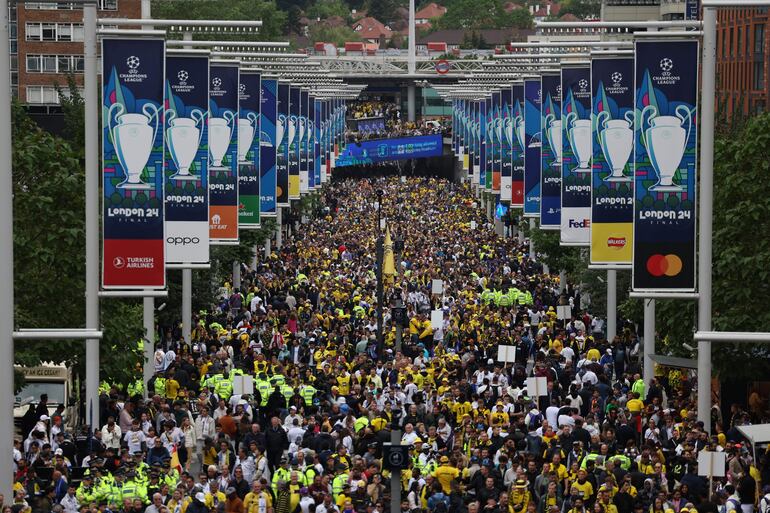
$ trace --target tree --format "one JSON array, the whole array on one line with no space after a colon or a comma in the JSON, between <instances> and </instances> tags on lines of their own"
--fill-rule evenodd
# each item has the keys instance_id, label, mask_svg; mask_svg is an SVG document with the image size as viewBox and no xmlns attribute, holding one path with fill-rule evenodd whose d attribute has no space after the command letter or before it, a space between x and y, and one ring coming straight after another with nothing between
<instances>
[{"instance_id":1,"label":"tree","mask_svg":"<svg viewBox=\"0 0 770 513\"><path fill-rule=\"evenodd\" d=\"M398 8L403 2L400 0L371 0L368 5L367 10L367 15L373 17L388 26L388 24L396 19L396 12Z\"/></svg>"},{"instance_id":2,"label":"tree","mask_svg":"<svg viewBox=\"0 0 770 513\"><path fill-rule=\"evenodd\" d=\"M230 0L223 2L216 0L153 0L152 5L153 17L161 19L204 19L227 20L261 20L263 24L259 31L250 35L236 36L243 40L274 40L279 38L283 35L286 24L287 14L278 8L274 0ZM195 36L197 38L222 39L217 33L206 36Z\"/></svg>"},{"instance_id":3,"label":"tree","mask_svg":"<svg viewBox=\"0 0 770 513\"><path fill-rule=\"evenodd\" d=\"M509 13L505 11L503 0L453 0L447 7L447 13L435 21L436 29L492 29L527 28L531 27L532 21L531 16L526 9L515 9Z\"/></svg>"},{"instance_id":4,"label":"tree","mask_svg":"<svg viewBox=\"0 0 770 513\"><path fill-rule=\"evenodd\" d=\"M559 16L562 16L566 14L571 14L580 19L598 19L600 16L601 6L601 2L594 0L565 0L561 5L559 12Z\"/></svg>"},{"instance_id":5,"label":"tree","mask_svg":"<svg viewBox=\"0 0 770 513\"><path fill-rule=\"evenodd\" d=\"M338 47L344 46L345 42L354 41L361 41L361 36L349 27L345 26L340 26L334 27L326 25L322 23L318 23L310 27L309 36L312 43L319 42L331 43Z\"/></svg>"},{"instance_id":6,"label":"tree","mask_svg":"<svg viewBox=\"0 0 770 513\"><path fill-rule=\"evenodd\" d=\"M338 16L347 19L350 17L350 8L341 0L318 0L306 9L306 14L309 19L315 20L319 19L322 20L334 16Z\"/></svg>"}]
</instances>

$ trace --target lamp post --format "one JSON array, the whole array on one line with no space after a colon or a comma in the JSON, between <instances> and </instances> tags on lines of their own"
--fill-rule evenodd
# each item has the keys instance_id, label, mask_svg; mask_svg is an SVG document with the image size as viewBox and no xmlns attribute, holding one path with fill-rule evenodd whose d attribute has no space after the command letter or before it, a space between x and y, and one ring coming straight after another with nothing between
<instances>
[{"instance_id":1,"label":"lamp post","mask_svg":"<svg viewBox=\"0 0 770 513\"><path fill-rule=\"evenodd\" d=\"M377 205L376 250L377 284L377 307L376 311L377 319L377 353L379 358L383 357L384 340L383 325L383 314L384 292L383 276L384 256L384 243L382 234L381 217L383 190L377 190Z\"/></svg>"}]
</instances>

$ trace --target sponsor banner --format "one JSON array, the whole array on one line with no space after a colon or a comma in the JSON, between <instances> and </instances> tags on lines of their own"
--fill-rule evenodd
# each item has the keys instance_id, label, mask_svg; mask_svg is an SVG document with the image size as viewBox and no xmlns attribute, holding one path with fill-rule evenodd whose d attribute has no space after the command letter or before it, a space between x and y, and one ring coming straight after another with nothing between
<instances>
[{"instance_id":1,"label":"sponsor banner","mask_svg":"<svg viewBox=\"0 0 770 513\"><path fill-rule=\"evenodd\" d=\"M315 141L316 137L315 120L316 120L315 105L315 98L308 94L307 98L308 112L308 120L306 145L306 149L308 162L307 166L308 170L308 186L311 191L315 190L320 185L320 181L316 176L316 145Z\"/></svg>"},{"instance_id":2,"label":"sponsor banner","mask_svg":"<svg viewBox=\"0 0 770 513\"><path fill-rule=\"evenodd\" d=\"M471 183L473 180L473 158L472 154L473 142L471 134L472 130L470 112L471 104L471 100L463 100L462 125L463 123L463 144L464 148L463 159L463 168L466 173L467 178Z\"/></svg>"},{"instance_id":3,"label":"sponsor banner","mask_svg":"<svg viewBox=\"0 0 770 513\"><path fill-rule=\"evenodd\" d=\"M561 121L562 139L561 172L562 176L561 191L561 219L560 242L565 245L589 245L590 236L591 178L592 139L593 135L591 115L592 110L590 80L590 65L563 65L561 72L562 102L562 117Z\"/></svg>"},{"instance_id":4,"label":"sponsor banner","mask_svg":"<svg viewBox=\"0 0 770 513\"><path fill-rule=\"evenodd\" d=\"M237 64L217 63L210 66L210 83L209 152L210 157L209 174L210 202L210 238L212 242L232 242L238 240L238 135L239 113L239 68Z\"/></svg>"},{"instance_id":5,"label":"sponsor banner","mask_svg":"<svg viewBox=\"0 0 770 513\"><path fill-rule=\"evenodd\" d=\"M558 230L561 226L561 161L562 151L561 78L559 72L554 73L544 73L541 77L541 87L543 98L543 103L541 109L541 131L542 135L541 158L541 186L540 229Z\"/></svg>"},{"instance_id":6,"label":"sponsor banner","mask_svg":"<svg viewBox=\"0 0 770 513\"><path fill-rule=\"evenodd\" d=\"M512 164L513 127L512 122L512 89L508 88L501 91L501 113L502 117L501 128L502 137L500 173L500 200L506 202L510 203L512 198L511 190Z\"/></svg>"},{"instance_id":7,"label":"sponsor banner","mask_svg":"<svg viewBox=\"0 0 770 513\"><path fill-rule=\"evenodd\" d=\"M276 188L276 195L277 207L287 207L290 205L289 200L289 186L288 149L287 138L288 140L289 92L289 84L279 81L278 86L277 109L276 138L277 143L276 170L277 183Z\"/></svg>"},{"instance_id":8,"label":"sponsor banner","mask_svg":"<svg viewBox=\"0 0 770 513\"><path fill-rule=\"evenodd\" d=\"M542 96L540 78L533 78L524 80L524 125L525 129L524 142L526 146L524 154L524 217L538 217L540 212L540 201L541 191L540 187L541 163L541 108Z\"/></svg>"},{"instance_id":9,"label":"sponsor banner","mask_svg":"<svg viewBox=\"0 0 770 513\"><path fill-rule=\"evenodd\" d=\"M207 56L173 55L166 57L166 107L164 119L165 133L165 168L164 201L166 229L166 263L207 263L209 259L209 247L208 132L209 60Z\"/></svg>"},{"instance_id":10,"label":"sponsor banner","mask_svg":"<svg viewBox=\"0 0 770 513\"><path fill-rule=\"evenodd\" d=\"M479 118L480 106L481 101L475 100L471 102L471 134L473 150L472 149L473 180L473 184L480 185L481 179L481 135L480 131L481 127L481 123Z\"/></svg>"},{"instance_id":11,"label":"sponsor banner","mask_svg":"<svg viewBox=\"0 0 770 513\"><path fill-rule=\"evenodd\" d=\"M260 224L260 174L259 170L260 146L260 131L261 87L260 72L253 70L244 70L240 73L239 96L238 145L239 185L239 228L258 228Z\"/></svg>"},{"instance_id":12,"label":"sponsor banner","mask_svg":"<svg viewBox=\"0 0 770 513\"><path fill-rule=\"evenodd\" d=\"M633 57L593 58L591 66L591 81L593 104L592 118L594 126L591 201L590 260L592 264L630 264L632 259L633 197L633 163L632 159L634 120L634 89L633 84L634 62Z\"/></svg>"},{"instance_id":13,"label":"sponsor banner","mask_svg":"<svg viewBox=\"0 0 770 513\"><path fill-rule=\"evenodd\" d=\"M487 135L487 116L489 101L487 99L479 101L478 105L479 109L478 113L479 125L479 185L482 190L487 191L487 169L489 165L488 161L489 157L488 153L491 151L491 145Z\"/></svg>"},{"instance_id":14,"label":"sponsor banner","mask_svg":"<svg viewBox=\"0 0 770 513\"><path fill-rule=\"evenodd\" d=\"M308 106L308 93L303 90L299 90L299 101L297 123L297 149L299 164L299 180L300 194L303 195L309 193L310 182L308 166L307 143L309 139L308 124L309 117Z\"/></svg>"},{"instance_id":15,"label":"sponsor banner","mask_svg":"<svg viewBox=\"0 0 770 513\"><path fill-rule=\"evenodd\" d=\"M316 188L320 188L322 181L321 177L322 173L322 130L321 126L322 122L322 101L316 98L312 98L313 106L313 163L314 185Z\"/></svg>"},{"instance_id":16,"label":"sponsor banner","mask_svg":"<svg viewBox=\"0 0 770 513\"><path fill-rule=\"evenodd\" d=\"M502 164L503 140L504 139L503 128L502 93L499 91L493 93L492 102L493 115L491 117L493 124L492 130L493 150L491 181L492 184L491 189L493 193L500 193L501 170Z\"/></svg>"},{"instance_id":17,"label":"sponsor banner","mask_svg":"<svg viewBox=\"0 0 770 513\"><path fill-rule=\"evenodd\" d=\"M440 134L407 137L392 139L382 139L368 140L349 144L342 155L337 159L337 167L370 164L389 161L441 156L443 151L443 142Z\"/></svg>"},{"instance_id":18,"label":"sponsor banner","mask_svg":"<svg viewBox=\"0 0 770 513\"><path fill-rule=\"evenodd\" d=\"M698 42L692 40L635 42L635 129L634 152L635 163L632 286L635 291L694 291L696 276L696 173L698 69Z\"/></svg>"},{"instance_id":19,"label":"sponsor banner","mask_svg":"<svg viewBox=\"0 0 770 513\"><path fill-rule=\"evenodd\" d=\"M321 178L321 182L325 184L328 179L329 155L328 144L330 130L328 110L329 104L329 100L323 100L320 107L321 119L319 130L320 134L320 138Z\"/></svg>"},{"instance_id":20,"label":"sponsor banner","mask_svg":"<svg viewBox=\"0 0 770 513\"><path fill-rule=\"evenodd\" d=\"M296 86L290 86L289 93L288 120L287 134L288 158L289 188L289 200L295 200L300 198L300 157L299 153L300 121L300 89Z\"/></svg>"},{"instance_id":21,"label":"sponsor banner","mask_svg":"<svg viewBox=\"0 0 770 513\"><path fill-rule=\"evenodd\" d=\"M512 104L511 113L512 119L511 123L513 132L511 158L512 156L511 179L511 206L517 208L523 208L524 202L524 185L525 153L526 149L525 140L526 140L524 114L524 87L523 83L515 83L512 87Z\"/></svg>"},{"instance_id":22,"label":"sponsor banner","mask_svg":"<svg viewBox=\"0 0 770 513\"><path fill-rule=\"evenodd\" d=\"M261 79L260 110L260 135L259 139L260 151L259 165L260 169L260 209L261 217L274 217L276 213L276 153L277 81L273 79Z\"/></svg>"},{"instance_id":23,"label":"sponsor banner","mask_svg":"<svg viewBox=\"0 0 770 513\"><path fill-rule=\"evenodd\" d=\"M103 263L102 284L104 288L120 289L165 288L165 251L163 194L164 176L164 136L163 117L165 70L165 44L163 39L103 39L102 46L103 103L102 108L103 130L102 142L103 218Z\"/></svg>"}]
</instances>

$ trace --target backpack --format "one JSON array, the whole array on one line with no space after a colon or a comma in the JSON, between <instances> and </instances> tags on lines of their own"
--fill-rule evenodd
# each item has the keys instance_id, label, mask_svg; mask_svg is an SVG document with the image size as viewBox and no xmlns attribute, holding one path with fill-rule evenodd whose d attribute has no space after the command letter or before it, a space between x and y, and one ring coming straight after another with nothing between
<instances>
[{"instance_id":1,"label":"backpack","mask_svg":"<svg viewBox=\"0 0 770 513\"><path fill-rule=\"evenodd\" d=\"M528 425L529 431L536 431L540 426L541 428L543 417L539 411L537 415L530 415L530 419Z\"/></svg>"}]
</instances>

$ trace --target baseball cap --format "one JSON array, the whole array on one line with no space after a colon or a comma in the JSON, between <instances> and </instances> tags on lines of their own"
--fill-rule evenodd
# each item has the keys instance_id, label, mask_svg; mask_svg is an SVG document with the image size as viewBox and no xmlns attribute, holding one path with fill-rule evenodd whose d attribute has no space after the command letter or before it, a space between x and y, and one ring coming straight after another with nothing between
<instances>
[{"instance_id":1,"label":"baseball cap","mask_svg":"<svg viewBox=\"0 0 770 513\"><path fill-rule=\"evenodd\" d=\"M50 417L48 415L44 414L40 416L39 420L44 421L50 420Z\"/></svg>"},{"instance_id":2,"label":"baseball cap","mask_svg":"<svg viewBox=\"0 0 770 513\"><path fill-rule=\"evenodd\" d=\"M195 499L200 502L205 502L205 494L202 492L197 492L195 495Z\"/></svg>"}]
</instances>

